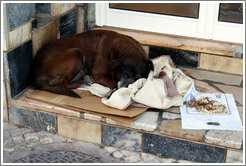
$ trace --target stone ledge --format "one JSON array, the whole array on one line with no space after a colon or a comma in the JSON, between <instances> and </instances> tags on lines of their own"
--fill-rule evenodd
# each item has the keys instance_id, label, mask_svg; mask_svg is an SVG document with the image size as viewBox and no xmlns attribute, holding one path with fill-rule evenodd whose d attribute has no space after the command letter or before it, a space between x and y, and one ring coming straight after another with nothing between
<instances>
[{"instance_id":1,"label":"stone ledge","mask_svg":"<svg viewBox=\"0 0 246 166\"><path fill-rule=\"evenodd\" d=\"M16 101L16 105L23 107L21 108L37 109L41 111L54 114L58 116L64 116L73 118L77 118L79 120L86 120L94 123L122 128L122 127L128 130L135 130L141 132L147 132L160 135L166 136L170 136L174 138L187 140L188 141L194 141L205 144L209 144L213 146L220 146L226 148L242 149L242 132L238 131L234 131L230 132L226 131L217 131L221 134L213 134L212 130L190 130L182 129L179 110L179 107L174 107L170 109L164 110L149 109L144 113L136 120L130 123L122 122L105 117L86 112L84 113L73 110L63 108L53 105L46 104L38 101L29 100L22 96Z\"/></svg>"},{"instance_id":2,"label":"stone ledge","mask_svg":"<svg viewBox=\"0 0 246 166\"><path fill-rule=\"evenodd\" d=\"M15 100L15 107L22 107L22 109L37 109L34 111L50 114L59 119L64 118L69 119L72 128L69 131L77 130L78 129L82 131L84 127L82 126L97 126L98 130L95 140L100 138L101 142L97 140L96 142L99 144L118 147L122 149L129 149L137 151L156 153L167 157L171 155L175 158L199 162L210 162L216 159L207 154L207 152L201 151L200 152L198 147L202 147L202 149L206 149L219 158L217 158L219 162L225 162L222 158L223 154L225 156L227 149L234 151L242 151L243 137L241 131L228 131L206 130L188 130L182 129L180 112L179 107L172 107L166 110L149 109L136 120L130 123L117 121L101 115L96 115L90 112L81 110L80 112L73 110L62 108L52 105L45 104L41 102L25 99L24 94L28 93L28 89L22 96ZM219 88L222 82L223 83L231 88L227 88L228 93L234 93L242 96L239 86L239 82L241 81L241 77L237 77L237 80L231 85L226 76L222 73L220 83L214 82L208 77L205 81L199 80L194 80L196 89L204 93L214 93L218 92L221 93L223 89ZM177 154L167 152L153 150L153 146L163 141L171 148L176 148L176 152L180 150L180 156L174 156ZM190 157L196 155L191 151L192 147L197 148L197 153L205 153L208 158L202 159L197 156L197 161ZM89 142L94 140L77 134L75 139L81 139ZM188 148L188 157L182 154L186 145ZM242 118L243 107L240 104L238 108L241 118ZM150 134L153 142L146 144L145 138L146 139L150 138ZM207 71L198 77L200 78L209 73ZM96 130L92 129L87 131L86 133L95 132ZM60 125L60 129L65 131L60 123L58 126L58 132ZM160 144L161 147L165 149L164 144ZM236 92L232 92L231 89L236 90ZM196 70L190 72L194 74ZM74 135L68 135L69 137L73 137ZM174 146L169 146L170 142ZM232 87L239 87L236 89Z\"/></svg>"},{"instance_id":3,"label":"stone ledge","mask_svg":"<svg viewBox=\"0 0 246 166\"><path fill-rule=\"evenodd\" d=\"M199 39L188 37L184 37L180 36L163 34L136 30L121 28L111 27L105 26L103 27L98 27L98 29L102 29L111 30L127 35L128 35L134 38L144 45L157 46L171 48L185 50L199 52L214 54L226 56L235 56L236 50L243 47L242 44L240 44L225 42L215 41L211 40Z\"/></svg>"},{"instance_id":4,"label":"stone ledge","mask_svg":"<svg viewBox=\"0 0 246 166\"><path fill-rule=\"evenodd\" d=\"M173 136L160 135L157 131L152 131L148 132L141 130L141 131L133 129L122 127L118 127L114 125L109 125L105 123L97 121L87 120L79 118L66 116L65 117L58 114L49 114L35 110L29 110L17 108L11 108L9 113L10 115L10 122L17 124L20 124L30 126L38 130L42 130L60 134L60 135L79 140L101 144L105 146L112 146L124 149L140 152L140 151L150 153L157 155L160 155L164 157L173 157L173 158L186 160L198 162L223 162L224 157L226 150L224 147L220 147L216 145L206 144L205 142L193 141L182 138L181 139ZM206 157L201 159L199 156L202 152ZM168 151L164 150L168 147ZM56 125L58 128L54 129ZM177 154L173 152L180 152ZM49 140L42 140L45 141L51 141ZM185 150L186 153L182 152ZM50 121L49 119L54 119ZM46 119L46 121L42 120ZM52 121L52 123L48 123Z\"/></svg>"}]
</instances>

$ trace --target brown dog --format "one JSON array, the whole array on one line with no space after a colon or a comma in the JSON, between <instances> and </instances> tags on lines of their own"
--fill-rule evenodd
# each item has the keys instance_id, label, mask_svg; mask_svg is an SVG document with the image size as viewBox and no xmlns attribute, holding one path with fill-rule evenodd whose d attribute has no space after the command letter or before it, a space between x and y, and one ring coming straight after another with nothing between
<instances>
[{"instance_id":1,"label":"brown dog","mask_svg":"<svg viewBox=\"0 0 246 166\"><path fill-rule=\"evenodd\" d=\"M103 30L93 30L73 35L59 39L47 45L39 51L34 60L33 79L33 84L36 88L49 91L55 93L76 97L80 97L70 89L79 87L83 82L84 75L89 75L92 79L95 82L113 89L119 87L127 86L129 84L142 77L147 78L148 74L153 68L152 61L146 58L146 54L139 42L128 36L111 31Z\"/></svg>"}]
</instances>

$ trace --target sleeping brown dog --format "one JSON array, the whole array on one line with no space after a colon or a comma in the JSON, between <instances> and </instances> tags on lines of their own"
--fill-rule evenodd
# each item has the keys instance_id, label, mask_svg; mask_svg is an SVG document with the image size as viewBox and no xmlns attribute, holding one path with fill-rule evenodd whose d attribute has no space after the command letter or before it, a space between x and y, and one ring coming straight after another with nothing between
<instances>
[{"instance_id":1,"label":"sleeping brown dog","mask_svg":"<svg viewBox=\"0 0 246 166\"><path fill-rule=\"evenodd\" d=\"M135 40L131 37L111 31L103 30L92 30L82 33L73 35L59 39L47 45L39 51L34 60L33 77L33 85L38 89L44 90L55 93L75 97L81 97L71 90L78 87L83 83L85 75L89 75L92 79L95 82L108 87L112 89L126 86L140 78L147 78L149 72L154 69L152 61L146 58L146 54L140 43Z\"/></svg>"}]
</instances>

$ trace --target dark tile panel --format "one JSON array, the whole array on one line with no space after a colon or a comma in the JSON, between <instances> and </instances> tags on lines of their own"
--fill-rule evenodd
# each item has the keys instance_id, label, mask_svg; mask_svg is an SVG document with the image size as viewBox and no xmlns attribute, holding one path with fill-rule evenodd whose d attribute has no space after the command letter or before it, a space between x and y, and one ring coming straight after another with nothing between
<instances>
[{"instance_id":1,"label":"dark tile panel","mask_svg":"<svg viewBox=\"0 0 246 166\"><path fill-rule=\"evenodd\" d=\"M30 126L30 127L35 129L49 132L53 133L57 133L56 122L56 118L54 115L36 111L24 109L22 108L10 107L9 110L9 120L11 123L20 124L26 126Z\"/></svg>"},{"instance_id":2,"label":"dark tile panel","mask_svg":"<svg viewBox=\"0 0 246 166\"><path fill-rule=\"evenodd\" d=\"M36 9L37 13L51 14L51 4L49 3L37 3L36 5Z\"/></svg>"},{"instance_id":3,"label":"dark tile panel","mask_svg":"<svg viewBox=\"0 0 246 166\"><path fill-rule=\"evenodd\" d=\"M125 129L121 128L114 127L110 126L102 125L103 129L103 144L107 146L112 146L124 149L136 151L141 151L142 134L139 132Z\"/></svg>"},{"instance_id":4,"label":"dark tile panel","mask_svg":"<svg viewBox=\"0 0 246 166\"><path fill-rule=\"evenodd\" d=\"M170 157L174 158L181 159L198 162L211 163L221 163L224 161L225 149L212 146L209 146L204 144L200 144L193 142L177 139L163 136L144 133L143 136L143 152L155 154L160 154L166 157Z\"/></svg>"},{"instance_id":5,"label":"dark tile panel","mask_svg":"<svg viewBox=\"0 0 246 166\"><path fill-rule=\"evenodd\" d=\"M36 28L37 28L37 19L35 18L32 22L32 30Z\"/></svg>"},{"instance_id":6,"label":"dark tile panel","mask_svg":"<svg viewBox=\"0 0 246 166\"><path fill-rule=\"evenodd\" d=\"M11 97L13 97L19 93L30 85L30 75L32 62L33 58L32 47L32 42L31 40L11 51L7 54L7 58L9 67L9 76L11 92Z\"/></svg>"},{"instance_id":7,"label":"dark tile panel","mask_svg":"<svg viewBox=\"0 0 246 166\"><path fill-rule=\"evenodd\" d=\"M32 18L35 18L36 16L36 10L35 3L8 3L7 6L7 10L9 23L10 29L14 28L28 21Z\"/></svg>"},{"instance_id":8,"label":"dark tile panel","mask_svg":"<svg viewBox=\"0 0 246 166\"><path fill-rule=\"evenodd\" d=\"M60 17L60 36L61 38L64 37L74 34L77 32L77 12L76 7L75 9L64 15Z\"/></svg>"},{"instance_id":9,"label":"dark tile panel","mask_svg":"<svg viewBox=\"0 0 246 166\"><path fill-rule=\"evenodd\" d=\"M196 67L198 66L198 57L196 53L194 52L181 50L168 48L152 46L150 46L149 51L149 56L151 59L157 57L161 55L170 55L173 61L176 66L194 67Z\"/></svg>"}]
</instances>

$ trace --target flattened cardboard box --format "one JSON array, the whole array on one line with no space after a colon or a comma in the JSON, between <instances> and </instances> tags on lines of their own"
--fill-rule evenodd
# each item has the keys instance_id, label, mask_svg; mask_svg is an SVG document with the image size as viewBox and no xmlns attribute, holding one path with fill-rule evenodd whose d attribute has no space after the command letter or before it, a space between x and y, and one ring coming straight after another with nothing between
<instances>
[{"instance_id":1,"label":"flattened cardboard box","mask_svg":"<svg viewBox=\"0 0 246 166\"><path fill-rule=\"evenodd\" d=\"M62 95L60 95L44 91L33 89L29 89L27 93L23 95L28 99L35 100L40 102L44 102L49 104L66 108L76 111L81 112L88 112L97 115L125 122L130 122L136 119L143 113L147 110L147 108L135 107L130 107L124 110L120 110L106 106L101 102L101 98L91 94L89 91L76 90L74 91L82 97L80 99Z\"/></svg>"}]
</instances>

